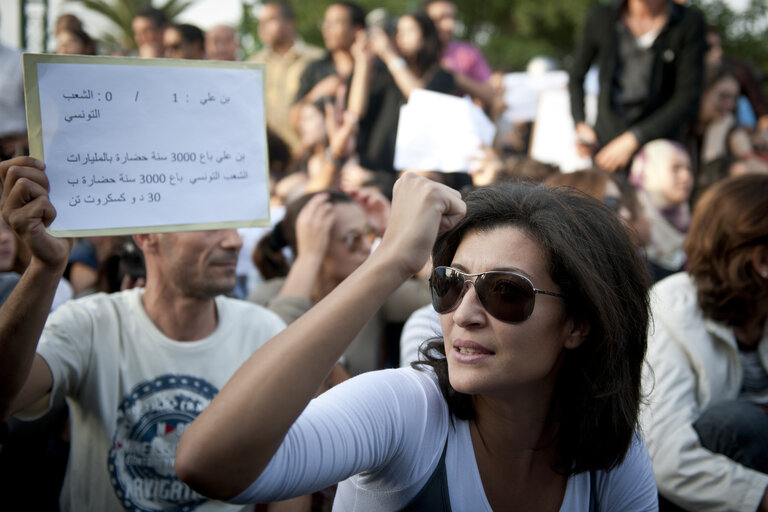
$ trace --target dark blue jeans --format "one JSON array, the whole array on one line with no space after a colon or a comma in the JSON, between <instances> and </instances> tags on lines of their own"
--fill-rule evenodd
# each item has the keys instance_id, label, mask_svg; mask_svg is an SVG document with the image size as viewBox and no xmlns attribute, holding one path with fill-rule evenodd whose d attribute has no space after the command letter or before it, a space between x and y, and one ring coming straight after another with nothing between
<instances>
[{"instance_id":1,"label":"dark blue jeans","mask_svg":"<svg viewBox=\"0 0 768 512\"><path fill-rule=\"evenodd\" d=\"M719 402L706 409L693 425L698 434L703 447L713 452L719 453L749 468L768 474L768 412L761 408L749 402L736 400Z\"/></svg>"},{"instance_id":2,"label":"dark blue jeans","mask_svg":"<svg viewBox=\"0 0 768 512\"><path fill-rule=\"evenodd\" d=\"M749 468L768 474L768 412L753 404L745 401L731 400L716 403L707 408L693 424L703 447L713 452L721 454ZM661 512L684 512L684 510L660 496L659 503Z\"/></svg>"}]
</instances>

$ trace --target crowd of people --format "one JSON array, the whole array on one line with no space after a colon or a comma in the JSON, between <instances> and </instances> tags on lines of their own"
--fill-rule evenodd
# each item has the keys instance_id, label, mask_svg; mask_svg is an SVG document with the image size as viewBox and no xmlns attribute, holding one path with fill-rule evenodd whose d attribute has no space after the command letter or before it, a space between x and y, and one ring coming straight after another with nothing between
<instances>
[{"instance_id":1,"label":"crowd of people","mask_svg":"<svg viewBox=\"0 0 768 512\"><path fill-rule=\"evenodd\" d=\"M457 7L452 0L425 0L413 13L366 12L354 2L331 2L320 21L324 49L307 44L297 31L296 12L288 1L263 1L256 12L261 50L247 58L264 67L271 227L70 239L52 237L46 230L56 216L43 161L27 156L20 54L0 45L0 209L0 477L4 510L250 510L286 512L375 510L768 511L768 103L755 72L745 62L723 55L719 33L693 8L673 0L621 0L598 3L584 15L584 31L574 56L568 88L576 151L594 165L571 173L529 157L527 140L500 132L464 172L393 168L400 109L416 89L468 97L496 122L505 110L503 84L478 47L456 37ZM136 49L122 54L148 58L241 60L237 29L171 23L162 11L149 7L135 11L132 26ZM63 14L56 22L57 54L97 55L100 48L75 15ZM596 120L588 117L584 79L594 65L599 71Z\"/></svg>"}]
</instances>

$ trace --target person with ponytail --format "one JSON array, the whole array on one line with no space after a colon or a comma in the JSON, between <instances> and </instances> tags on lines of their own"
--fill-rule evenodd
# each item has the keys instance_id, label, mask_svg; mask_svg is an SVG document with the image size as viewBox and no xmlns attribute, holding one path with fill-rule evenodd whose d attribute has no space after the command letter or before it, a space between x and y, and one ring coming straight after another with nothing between
<instances>
[{"instance_id":1,"label":"person with ponytail","mask_svg":"<svg viewBox=\"0 0 768 512\"><path fill-rule=\"evenodd\" d=\"M256 245L252 259L265 280L251 291L249 300L266 306L277 314L287 323L291 323L328 294L362 264L370 254L376 237L383 234L388 216L389 201L378 192L367 189L355 193L354 197L337 190L329 190L304 195L287 206L285 217ZM387 323L403 323L412 312L430 301L429 291L425 280L409 279L390 296L379 311L365 326L346 351L342 360L344 368L353 375L380 368L382 364L382 341ZM286 252L291 255L291 264Z\"/></svg>"}]
</instances>

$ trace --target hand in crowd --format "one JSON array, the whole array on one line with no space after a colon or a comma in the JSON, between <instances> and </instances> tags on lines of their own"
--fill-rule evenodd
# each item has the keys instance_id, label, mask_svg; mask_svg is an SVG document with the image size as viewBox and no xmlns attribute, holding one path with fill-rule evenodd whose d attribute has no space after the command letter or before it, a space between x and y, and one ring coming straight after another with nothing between
<instances>
[{"instance_id":1,"label":"hand in crowd","mask_svg":"<svg viewBox=\"0 0 768 512\"><path fill-rule=\"evenodd\" d=\"M389 59L398 57L397 52L390 38L385 31L378 27L371 27L369 34L369 45L374 54L378 56L383 61L387 63Z\"/></svg>"},{"instance_id":2,"label":"hand in crowd","mask_svg":"<svg viewBox=\"0 0 768 512\"><path fill-rule=\"evenodd\" d=\"M345 191L358 189L374 177L374 172L361 166L356 158L350 158L345 162L340 171L340 187Z\"/></svg>"},{"instance_id":3,"label":"hand in crowd","mask_svg":"<svg viewBox=\"0 0 768 512\"><path fill-rule=\"evenodd\" d=\"M54 220L56 212L49 198L50 186L46 175L43 171L45 167L44 163L31 157L18 157L0 163L0 178L3 184L2 199L2 215L7 224L13 229L30 251L33 259L58 272L63 272L67 262L72 245L71 239L56 238L47 233L46 229Z\"/></svg>"},{"instance_id":4,"label":"hand in crowd","mask_svg":"<svg viewBox=\"0 0 768 512\"><path fill-rule=\"evenodd\" d=\"M630 161L634 153L638 148L638 142L634 134L630 132L625 132L612 140L601 149L598 152L595 157L595 163L602 168L607 170L613 172L626 166Z\"/></svg>"},{"instance_id":5,"label":"hand in crowd","mask_svg":"<svg viewBox=\"0 0 768 512\"><path fill-rule=\"evenodd\" d=\"M381 244L374 255L380 255L397 265L405 279L421 271L428 258L439 231L447 230L457 224L466 212L466 206L458 191L407 171L395 184L393 191L392 213Z\"/></svg>"},{"instance_id":6,"label":"hand in crowd","mask_svg":"<svg viewBox=\"0 0 768 512\"><path fill-rule=\"evenodd\" d=\"M354 142L358 127L359 118L355 113L348 110L344 110L343 103L340 109L337 102L336 106L330 103L325 103L325 116L326 128L328 135L328 143L331 154L334 159L340 160L349 156L354 152L355 147Z\"/></svg>"},{"instance_id":7,"label":"hand in crowd","mask_svg":"<svg viewBox=\"0 0 768 512\"><path fill-rule=\"evenodd\" d=\"M381 192L377 187L369 186L347 191L363 209L365 212L370 226L376 234L381 235L386 231L391 211L391 206L390 202Z\"/></svg>"},{"instance_id":8,"label":"hand in crowd","mask_svg":"<svg viewBox=\"0 0 768 512\"><path fill-rule=\"evenodd\" d=\"M471 159L469 173L472 177L473 184L477 186L482 186L487 185L495 181L496 177L500 174L504 167L504 163L493 148L486 146L482 146L480 153Z\"/></svg>"},{"instance_id":9,"label":"hand in crowd","mask_svg":"<svg viewBox=\"0 0 768 512\"><path fill-rule=\"evenodd\" d=\"M365 30L361 30L356 33L354 42L350 48L350 53L355 61L363 59L371 59L374 55L370 46L368 34Z\"/></svg>"},{"instance_id":10,"label":"hand in crowd","mask_svg":"<svg viewBox=\"0 0 768 512\"><path fill-rule=\"evenodd\" d=\"M592 157L597 147L597 137L593 128L584 122L576 123L575 129L576 133L576 141L575 141L577 153L579 157Z\"/></svg>"},{"instance_id":11,"label":"hand in crowd","mask_svg":"<svg viewBox=\"0 0 768 512\"><path fill-rule=\"evenodd\" d=\"M322 258L326 252L330 238L330 234L335 220L335 214L332 206L328 201L328 194L320 193L313 196L301 210L296 221L297 252L299 257L308 256L314 256Z\"/></svg>"},{"instance_id":12,"label":"hand in crowd","mask_svg":"<svg viewBox=\"0 0 768 512\"><path fill-rule=\"evenodd\" d=\"M344 86L343 80L338 75L334 74L319 81L310 91L305 98L305 101L312 102L324 97L331 97L335 98L340 87Z\"/></svg>"}]
</instances>

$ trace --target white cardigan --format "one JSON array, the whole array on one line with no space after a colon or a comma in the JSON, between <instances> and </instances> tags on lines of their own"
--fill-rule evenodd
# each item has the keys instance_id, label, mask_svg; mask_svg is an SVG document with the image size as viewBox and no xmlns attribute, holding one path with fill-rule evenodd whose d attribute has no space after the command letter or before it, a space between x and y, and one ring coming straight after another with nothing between
<instances>
[{"instance_id":1,"label":"white cardigan","mask_svg":"<svg viewBox=\"0 0 768 512\"><path fill-rule=\"evenodd\" d=\"M651 455L658 488L662 495L687 509L701 511L755 511L768 485L768 475L747 468L727 458L704 449L692 425L703 410L717 401L737 399L742 385L743 371L734 334L732 329L703 317L697 302L696 287L688 273L681 272L662 280L653 288L651 299L653 319L650 330L646 369L643 378L644 392L649 404L641 411L641 425ZM764 332L758 347L761 363L768 369L768 327Z\"/></svg>"}]
</instances>

